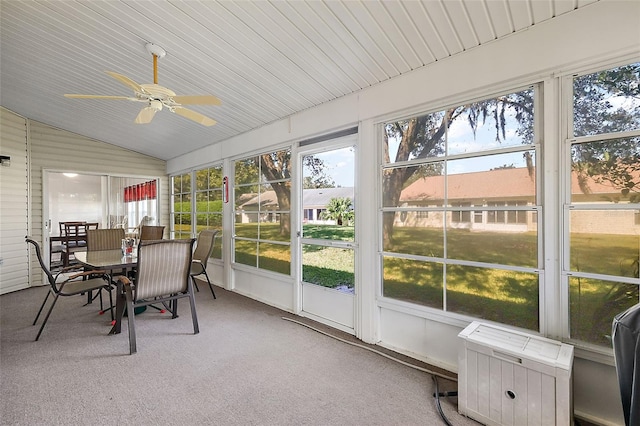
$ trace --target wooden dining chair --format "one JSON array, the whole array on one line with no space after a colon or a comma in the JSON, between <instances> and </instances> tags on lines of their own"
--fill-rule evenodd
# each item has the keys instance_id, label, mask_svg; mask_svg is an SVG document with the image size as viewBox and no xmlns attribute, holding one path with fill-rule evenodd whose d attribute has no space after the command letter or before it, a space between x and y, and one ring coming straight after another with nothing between
<instances>
[{"instance_id":1,"label":"wooden dining chair","mask_svg":"<svg viewBox=\"0 0 640 426\"><path fill-rule=\"evenodd\" d=\"M64 266L66 267L70 265L71 258L74 252L86 250L86 222L65 222L64 225L65 242L64 257Z\"/></svg>"},{"instance_id":2,"label":"wooden dining chair","mask_svg":"<svg viewBox=\"0 0 640 426\"><path fill-rule=\"evenodd\" d=\"M54 265L53 258L54 254L60 253L59 263L63 267L68 266L67 254L66 233L66 225L82 225L86 222L82 221L60 221L58 224L59 228L59 232L58 236L51 237L50 242L50 260L49 264L51 269Z\"/></svg>"},{"instance_id":3,"label":"wooden dining chair","mask_svg":"<svg viewBox=\"0 0 640 426\"><path fill-rule=\"evenodd\" d=\"M191 312L194 334L199 333L193 286L189 273L191 264L194 239L187 240L167 240L141 241L138 247L138 261L136 279L132 280L125 276L117 277L121 290L117 296L116 311L116 323L112 334L120 334L125 307L127 311L129 338L130 354L136 353L135 308L143 306L147 306L157 303L171 303L172 318L177 318L177 301L181 298L188 298L190 302Z\"/></svg>"},{"instance_id":4,"label":"wooden dining chair","mask_svg":"<svg viewBox=\"0 0 640 426\"><path fill-rule=\"evenodd\" d=\"M50 295L54 295L53 301L46 314L35 340L38 341L47 322L59 297L73 296L90 292L94 290L99 290L110 286L109 278L104 271L99 271L95 270L86 272L80 271L64 279L70 271L79 267L71 267L63 268L58 274L54 276L44 263L42 257L40 245L30 237L26 237L26 242L32 245L35 249L37 258L40 265L47 278L50 287L48 292L39 309L33 324L36 324ZM110 306L113 305L110 292Z\"/></svg>"}]
</instances>

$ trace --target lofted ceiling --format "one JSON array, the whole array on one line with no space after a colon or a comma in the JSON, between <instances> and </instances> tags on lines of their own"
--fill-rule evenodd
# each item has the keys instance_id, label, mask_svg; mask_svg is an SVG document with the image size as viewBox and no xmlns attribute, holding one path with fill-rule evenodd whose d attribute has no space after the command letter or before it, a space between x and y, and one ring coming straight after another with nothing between
<instances>
[{"instance_id":1,"label":"lofted ceiling","mask_svg":"<svg viewBox=\"0 0 640 426\"><path fill-rule=\"evenodd\" d=\"M231 1L116 1L112 0L42 1L0 0L0 104L23 116L65 130L167 160L374 85L585 6L598 0L482 0L364 1L360 0L260 1L239 0ZM149 124L133 124L143 104L125 100L67 99L63 93L133 96L132 90L104 72L113 71L140 83L153 83L153 59L144 47L149 42L159 45L168 53L158 61L158 83L181 95L211 94L222 100L221 106L188 106L195 111L217 120L217 124L208 128L163 109Z\"/></svg>"}]
</instances>

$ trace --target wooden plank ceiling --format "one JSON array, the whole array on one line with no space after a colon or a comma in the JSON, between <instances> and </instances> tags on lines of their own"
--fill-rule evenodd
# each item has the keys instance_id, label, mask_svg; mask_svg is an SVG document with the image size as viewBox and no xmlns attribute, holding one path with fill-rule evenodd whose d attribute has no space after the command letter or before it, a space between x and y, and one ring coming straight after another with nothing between
<instances>
[{"instance_id":1,"label":"wooden plank ceiling","mask_svg":"<svg viewBox=\"0 0 640 426\"><path fill-rule=\"evenodd\" d=\"M27 1L0 1L0 104L28 118L163 159L169 159L360 90L582 7L598 0L460 0L384 1L335 0L315 1L193 1L189 0L153 1ZM121 100L81 100L64 98L63 93L133 96L131 89L104 73L111 70L140 83L153 83L153 61L145 46L149 41L164 48L168 54L158 61L158 83L181 95L210 94L222 99L222 106L195 106L190 108L218 120L216 126L206 127L164 110L158 113L150 124L138 125L132 123L143 104Z\"/></svg>"}]
</instances>

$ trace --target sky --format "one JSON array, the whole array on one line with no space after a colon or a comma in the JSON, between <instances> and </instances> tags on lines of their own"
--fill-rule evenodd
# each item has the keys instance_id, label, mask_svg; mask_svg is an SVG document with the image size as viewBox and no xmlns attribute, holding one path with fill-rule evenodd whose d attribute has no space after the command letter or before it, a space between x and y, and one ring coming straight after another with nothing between
<instances>
[{"instance_id":1,"label":"sky","mask_svg":"<svg viewBox=\"0 0 640 426\"><path fill-rule=\"evenodd\" d=\"M355 169L355 149L352 147L347 147L339 149L313 154L313 156L320 159L324 162L326 175L331 177L337 186L342 187L354 187ZM303 170L303 176L307 176L311 175L310 171L305 167Z\"/></svg>"}]
</instances>

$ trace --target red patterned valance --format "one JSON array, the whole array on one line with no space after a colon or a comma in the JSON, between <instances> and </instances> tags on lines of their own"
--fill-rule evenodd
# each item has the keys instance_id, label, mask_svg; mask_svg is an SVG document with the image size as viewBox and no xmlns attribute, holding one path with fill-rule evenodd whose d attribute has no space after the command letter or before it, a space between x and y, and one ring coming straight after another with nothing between
<instances>
[{"instance_id":1,"label":"red patterned valance","mask_svg":"<svg viewBox=\"0 0 640 426\"><path fill-rule=\"evenodd\" d=\"M124 202L134 202L138 201L156 199L157 197L157 190L156 181L154 180L143 183L129 186L124 188Z\"/></svg>"}]
</instances>

